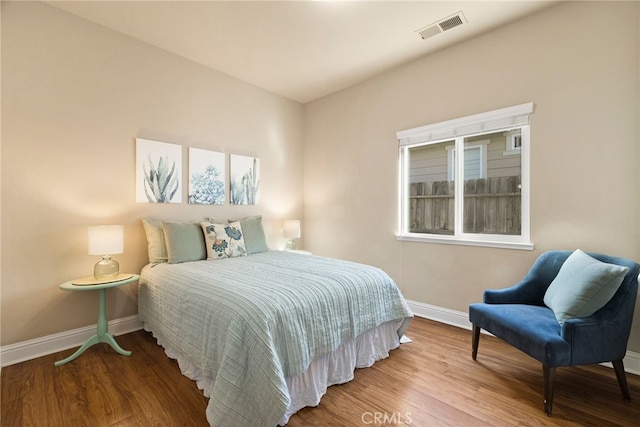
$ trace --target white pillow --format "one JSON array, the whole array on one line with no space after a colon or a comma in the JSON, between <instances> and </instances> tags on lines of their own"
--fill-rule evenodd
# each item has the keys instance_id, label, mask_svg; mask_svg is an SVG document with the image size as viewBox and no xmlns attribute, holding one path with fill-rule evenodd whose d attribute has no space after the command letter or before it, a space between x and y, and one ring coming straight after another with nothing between
<instances>
[{"instance_id":1,"label":"white pillow","mask_svg":"<svg viewBox=\"0 0 640 427\"><path fill-rule=\"evenodd\" d=\"M162 263L168 261L168 254L161 220L150 218L143 218L142 221L148 243L148 257L150 263Z\"/></svg>"}]
</instances>

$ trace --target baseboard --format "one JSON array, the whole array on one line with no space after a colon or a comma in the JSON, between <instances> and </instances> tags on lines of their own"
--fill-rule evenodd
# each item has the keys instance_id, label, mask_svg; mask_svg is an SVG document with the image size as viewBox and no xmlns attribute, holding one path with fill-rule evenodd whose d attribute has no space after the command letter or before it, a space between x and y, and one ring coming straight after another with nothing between
<instances>
[{"instance_id":1,"label":"baseboard","mask_svg":"<svg viewBox=\"0 0 640 427\"><path fill-rule=\"evenodd\" d=\"M53 353L82 345L87 340L96 333L96 325L92 325L39 338L4 346L0 348L0 366L7 366ZM117 319L108 322L109 333L116 336L142 329L142 325L137 314L123 318Z\"/></svg>"},{"instance_id":2,"label":"baseboard","mask_svg":"<svg viewBox=\"0 0 640 427\"><path fill-rule=\"evenodd\" d=\"M414 301L408 300L408 304L415 315L421 317L458 327L470 330L472 326L468 319L468 313L458 311ZM631 374L640 375L640 353L628 351L627 352L623 361L626 372ZM612 368L611 363L603 363L602 365Z\"/></svg>"},{"instance_id":3,"label":"baseboard","mask_svg":"<svg viewBox=\"0 0 640 427\"><path fill-rule=\"evenodd\" d=\"M95 334L96 325L92 325L39 338L5 346L0 348L0 367L7 366L82 345L88 339ZM467 313L419 302L408 300L408 304L415 315L421 317L469 330L471 329L471 324L468 319ZM142 324L136 314L127 317L109 321L108 325L110 333L116 336L142 329ZM624 361L625 371L632 374L640 375L640 353L627 351ZM611 367L611 363L602 365Z\"/></svg>"},{"instance_id":4,"label":"baseboard","mask_svg":"<svg viewBox=\"0 0 640 427\"><path fill-rule=\"evenodd\" d=\"M468 318L468 314L467 313L441 307L414 301L406 300L414 315L421 317L458 327L471 330L471 324Z\"/></svg>"}]
</instances>

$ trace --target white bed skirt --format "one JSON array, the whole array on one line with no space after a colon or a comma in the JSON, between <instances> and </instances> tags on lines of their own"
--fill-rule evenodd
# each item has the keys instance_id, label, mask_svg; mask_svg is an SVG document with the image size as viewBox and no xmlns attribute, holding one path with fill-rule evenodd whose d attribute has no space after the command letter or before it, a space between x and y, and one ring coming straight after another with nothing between
<instances>
[{"instance_id":1,"label":"white bed skirt","mask_svg":"<svg viewBox=\"0 0 640 427\"><path fill-rule=\"evenodd\" d=\"M290 417L302 408L309 406L317 406L329 386L347 382L353 379L355 369L368 367L377 361L389 357L389 351L398 347L401 343L397 333L403 319L385 323L341 344L335 351L314 360L307 370L296 376L286 378L290 399L290 404L278 425L286 425ZM183 375L195 381L206 397L210 397L210 391L213 385L213 378L203 376L199 368L185 358L180 352L168 345L144 324L145 330L152 332L157 341L164 349L168 357L176 359Z\"/></svg>"}]
</instances>

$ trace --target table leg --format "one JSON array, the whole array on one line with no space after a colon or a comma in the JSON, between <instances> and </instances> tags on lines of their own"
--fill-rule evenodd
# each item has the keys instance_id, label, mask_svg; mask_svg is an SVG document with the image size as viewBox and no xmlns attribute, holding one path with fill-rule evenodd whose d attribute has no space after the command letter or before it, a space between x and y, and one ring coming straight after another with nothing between
<instances>
[{"instance_id":1,"label":"table leg","mask_svg":"<svg viewBox=\"0 0 640 427\"><path fill-rule=\"evenodd\" d=\"M55 366L59 366L72 361L93 345L101 342L109 344L116 352L123 355L130 356L133 352L122 349L113 336L108 333L108 323L106 313L106 289L99 289L99 309L97 327L97 334L88 339L79 349L70 356L54 363Z\"/></svg>"}]
</instances>

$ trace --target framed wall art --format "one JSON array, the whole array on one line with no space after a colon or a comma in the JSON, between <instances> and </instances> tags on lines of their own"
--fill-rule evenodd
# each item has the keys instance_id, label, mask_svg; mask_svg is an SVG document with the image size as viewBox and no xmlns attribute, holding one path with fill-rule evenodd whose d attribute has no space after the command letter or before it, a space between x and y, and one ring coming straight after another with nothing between
<instances>
[{"instance_id":1,"label":"framed wall art","mask_svg":"<svg viewBox=\"0 0 640 427\"><path fill-rule=\"evenodd\" d=\"M179 145L136 138L136 201L151 203L181 203L182 193L182 146Z\"/></svg>"},{"instance_id":2,"label":"framed wall art","mask_svg":"<svg viewBox=\"0 0 640 427\"><path fill-rule=\"evenodd\" d=\"M225 203L226 172L225 153L193 148L189 148L189 182L188 203L193 204L221 205Z\"/></svg>"},{"instance_id":3,"label":"framed wall art","mask_svg":"<svg viewBox=\"0 0 640 427\"><path fill-rule=\"evenodd\" d=\"M259 158L230 154L230 203L236 205L255 205L259 203L260 167Z\"/></svg>"}]
</instances>

